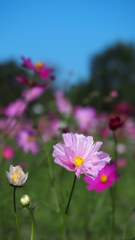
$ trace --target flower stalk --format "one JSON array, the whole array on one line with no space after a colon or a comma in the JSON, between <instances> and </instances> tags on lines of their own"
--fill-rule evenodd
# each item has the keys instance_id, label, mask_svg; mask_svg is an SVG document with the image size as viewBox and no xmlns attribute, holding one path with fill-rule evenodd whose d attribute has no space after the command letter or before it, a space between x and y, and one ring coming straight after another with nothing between
<instances>
[{"instance_id":1,"label":"flower stalk","mask_svg":"<svg viewBox=\"0 0 135 240\"><path fill-rule=\"evenodd\" d=\"M14 187L13 196L14 210L15 217L16 227L17 230L18 240L20 240L20 237L18 225L17 215L16 208L16 201L15 196L16 188L18 187Z\"/></svg>"},{"instance_id":2,"label":"flower stalk","mask_svg":"<svg viewBox=\"0 0 135 240\"><path fill-rule=\"evenodd\" d=\"M65 224L66 218L70 204L70 203L74 189L76 181L76 175L75 175L72 187L71 191L67 205L65 213L63 222L60 236L60 240L62 239L63 232Z\"/></svg>"},{"instance_id":3,"label":"flower stalk","mask_svg":"<svg viewBox=\"0 0 135 240\"><path fill-rule=\"evenodd\" d=\"M30 207L28 207L29 213L30 211L31 223L31 240L33 240L33 217L32 213L30 209Z\"/></svg>"}]
</instances>

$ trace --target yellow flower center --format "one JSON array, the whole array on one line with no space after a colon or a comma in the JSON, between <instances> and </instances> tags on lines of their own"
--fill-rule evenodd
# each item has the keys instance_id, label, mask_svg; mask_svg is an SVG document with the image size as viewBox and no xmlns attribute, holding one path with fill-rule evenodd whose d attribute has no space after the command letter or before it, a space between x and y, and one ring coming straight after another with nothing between
<instances>
[{"instance_id":1,"label":"yellow flower center","mask_svg":"<svg viewBox=\"0 0 135 240\"><path fill-rule=\"evenodd\" d=\"M108 179L108 178L104 173L102 176L101 174L100 180L102 183L106 183Z\"/></svg>"},{"instance_id":2,"label":"yellow flower center","mask_svg":"<svg viewBox=\"0 0 135 240\"><path fill-rule=\"evenodd\" d=\"M42 65L43 65L42 62L37 62L36 65L37 68L40 69L41 69Z\"/></svg>"},{"instance_id":3,"label":"yellow flower center","mask_svg":"<svg viewBox=\"0 0 135 240\"><path fill-rule=\"evenodd\" d=\"M17 175L14 175L13 177L16 182L17 179Z\"/></svg>"},{"instance_id":4,"label":"yellow flower center","mask_svg":"<svg viewBox=\"0 0 135 240\"><path fill-rule=\"evenodd\" d=\"M11 174L11 178L13 178L16 182L18 176L20 178L23 177L24 177L24 175L23 171L17 170L19 169L14 169L14 170Z\"/></svg>"},{"instance_id":5,"label":"yellow flower center","mask_svg":"<svg viewBox=\"0 0 135 240\"><path fill-rule=\"evenodd\" d=\"M79 157L75 157L74 161L77 167L80 167L81 163L82 165L84 161L83 159Z\"/></svg>"}]
</instances>

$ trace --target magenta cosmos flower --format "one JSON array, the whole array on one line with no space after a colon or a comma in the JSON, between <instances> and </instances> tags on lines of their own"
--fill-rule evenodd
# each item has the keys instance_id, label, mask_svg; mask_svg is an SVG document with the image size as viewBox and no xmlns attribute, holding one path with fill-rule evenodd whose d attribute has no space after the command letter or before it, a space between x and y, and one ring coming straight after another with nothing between
<instances>
[{"instance_id":1,"label":"magenta cosmos flower","mask_svg":"<svg viewBox=\"0 0 135 240\"><path fill-rule=\"evenodd\" d=\"M12 160L12 159L14 156L14 149L12 147L8 146L4 146L2 150L2 157L7 160Z\"/></svg>"},{"instance_id":2,"label":"magenta cosmos flower","mask_svg":"<svg viewBox=\"0 0 135 240\"><path fill-rule=\"evenodd\" d=\"M94 180L90 178L87 176L84 177L84 181L88 184L87 188L90 192L90 190L94 190L94 189L98 192L104 191L107 188L111 187L115 181L115 178L117 181L120 177L119 173L117 171L117 175L116 172L116 165L114 161L113 160L110 164L106 164L104 168L100 171L99 172L97 178L94 179ZM116 173L116 177L115 175Z\"/></svg>"},{"instance_id":3,"label":"magenta cosmos flower","mask_svg":"<svg viewBox=\"0 0 135 240\"><path fill-rule=\"evenodd\" d=\"M54 146L53 157L55 158L54 162L58 164L70 171L75 171L76 176L80 179L80 174L84 174L94 179L96 176L97 178L98 171L102 169L105 165L107 163L111 160L108 154L107 153L99 152L98 151L102 144L102 142L97 142L94 144L92 136L85 137L83 134L79 134L67 133L62 135L63 136L64 144L59 143Z\"/></svg>"},{"instance_id":4,"label":"magenta cosmos flower","mask_svg":"<svg viewBox=\"0 0 135 240\"><path fill-rule=\"evenodd\" d=\"M38 62L34 65L29 57L27 60L23 55L21 58L23 62L23 66L27 68L35 71L43 80L47 80L49 79L54 80L54 75L52 74L53 70L52 68L47 68L44 63L40 62Z\"/></svg>"}]
</instances>

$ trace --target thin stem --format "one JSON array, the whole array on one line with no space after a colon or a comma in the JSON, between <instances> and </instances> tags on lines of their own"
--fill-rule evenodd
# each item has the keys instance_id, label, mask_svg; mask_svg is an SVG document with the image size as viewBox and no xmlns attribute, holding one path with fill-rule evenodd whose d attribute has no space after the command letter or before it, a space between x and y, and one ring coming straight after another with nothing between
<instances>
[{"instance_id":1,"label":"thin stem","mask_svg":"<svg viewBox=\"0 0 135 240\"><path fill-rule=\"evenodd\" d=\"M33 216L31 211L29 207L28 208L30 213L31 221L31 240L33 240Z\"/></svg>"},{"instance_id":2,"label":"thin stem","mask_svg":"<svg viewBox=\"0 0 135 240\"><path fill-rule=\"evenodd\" d=\"M112 230L111 235L112 233L111 238L113 240L115 239L115 198L113 190L114 190L111 186L110 188L110 192L112 203Z\"/></svg>"},{"instance_id":3,"label":"thin stem","mask_svg":"<svg viewBox=\"0 0 135 240\"><path fill-rule=\"evenodd\" d=\"M117 163L117 140L116 135L114 130L113 133L115 148L114 146L115 150L114 149L115 152L115 160Z\"/></svg>"},{"instance_id":4,"label":"thin stem","mask_svg":"<svg viewBox=\"0 0 135 240\"><path fill-rule=\"evenodd\" d=\"M60 240L62 239L63 232L66 219L66 218L68 211L71 199L74 189L76 180L76 175L75 175L73 184L69 198L66 209L63 222L60 236Z\"/></svg>"},{"instance_id":5,"label":"thin stem","mask_svg":"<svg viewBox=\"0 0 135 240\"><path fill-rule=\"evenodd\" d=\"M17 215L16 208L16 204L15 195L16 187L14 187L13 196L14 209L15 219L17 232L18 238L18 240L20 240L19 230L18 225Z\"/></svg>"},{"instance_id":6,"label":"thin stem","mask_svg":"<svg viewBox=\"0 0 135 240\"><path fill-rule=\"evenodd\" d=\"M116 201L116 189L117 173L117 141L115 131L113 131L114 143L114 148L115 162L116 166L115 175L115 179L114 186L110 188L110 192L112 201L112 232L111 239L114 240L115 238L115 211L116 205L115 207Z\"/></svg>"}]
</instances>

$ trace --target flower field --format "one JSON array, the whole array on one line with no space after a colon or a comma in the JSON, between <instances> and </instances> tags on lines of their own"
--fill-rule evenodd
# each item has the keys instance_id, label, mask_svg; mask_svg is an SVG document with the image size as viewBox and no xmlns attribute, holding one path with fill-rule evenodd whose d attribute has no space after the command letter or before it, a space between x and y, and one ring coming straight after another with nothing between
<instances>
[{"instance_id":1,"label":"flower field","mask_svg":"<svg viewBox=\"0 0 135 240\"><path fill-rule=\"evenodd\" d=\"M26 69L36 74L36 78L30 79L22 74L16 77L16 81L23 86L22 94L19 98L5 106L1 106L0 111L0 180L1 184L0 199L0 240L26 240L30 239L47 240L71 239L76 240L131 240L135 239L135 192L134 188L135 176L135 120L133 116L134 111L134 107L126 102L117 102L118 93L115 89L109 93L112 101L115 99L115 107L112 112L100 111L90 105L81 106L72 104L69 97L59 90L53 91L53 98L51 102L42 104L38 102L41 96L45 95L51 86L51 83L54 79L53 69L47 67L44 63L40 62L35 64L29 59L22 57L22 68Z\"/></svg>"}]
</instances>

